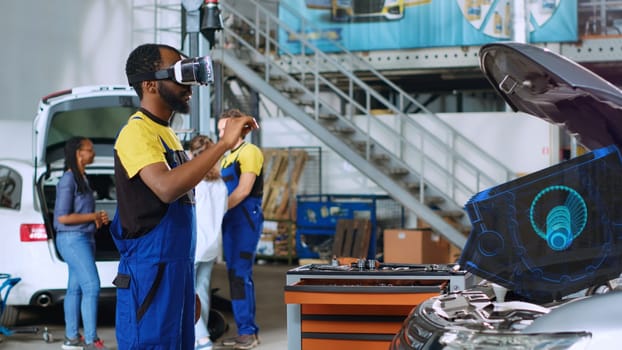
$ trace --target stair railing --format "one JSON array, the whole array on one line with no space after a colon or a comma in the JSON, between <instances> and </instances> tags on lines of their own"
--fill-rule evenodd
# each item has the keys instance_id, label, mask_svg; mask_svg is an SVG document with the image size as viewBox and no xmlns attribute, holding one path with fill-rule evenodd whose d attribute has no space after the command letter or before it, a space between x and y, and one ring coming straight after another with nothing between
<instances>
[{"instance_id":1,"label":"stair railing","mask_svg":"<svg viewBox=\"0 0 622 350\"><path fill-rule=\"evenodd\" d=\"M347 125L367 135L365 140L357 140L364 143L366 158L371 162L372 150L380 146L391 152L411 171L420 175L420 187L433 186L460 206L474 194L486 188L515 177L509 169L482 150L378 72L370 65L335 42L334 46L340 49L340 59L317 48L304 33L318 29L282 2L279 9L289 11L299 22L299 28L294 28L279 19L274 13L255 0L249 0L255 7L254 16L245 16L225 1L220 1L224 14L235 16L235 22L240 25L233 29L225 28L224 36L232 38L249 52L250 63L260 62L263 66L263 74L266 81L285 75L295 78L299 84L294 88L301 90L303 98L300 102L317 121L326 113L335 115ZM382 81L392 91L391 95L398 96L397 105L390 102L381 94L356 76L352 71L363 71L374 76L374 82ZM300 43L300 50L295 52L285 45L280 45L278 36L284 36ZM424 113L409 115L403 112L406 106L412 104L421 109ZM391 116L378 116L372 113L372 107L384 109ZM473 164L464 154L478 159L478 164ZM248 32L240 31L238 27L247 28ZM425 200L422 190L421 201Z\"/></svg>"}]
</instances>

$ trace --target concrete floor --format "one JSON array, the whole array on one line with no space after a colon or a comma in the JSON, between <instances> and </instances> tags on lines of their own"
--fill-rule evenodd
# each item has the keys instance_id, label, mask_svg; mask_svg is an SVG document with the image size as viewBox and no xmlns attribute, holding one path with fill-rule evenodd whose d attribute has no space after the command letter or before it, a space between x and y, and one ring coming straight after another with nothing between
<instances>
[{"instance_id":1,"label":"concrete floor","mask_svg":"<svg viewBox=\"0 0 622 350\"><path fill-rule=\"evenodd\" d=\"M286 307L284 303L283 294L285 283L286 272L293 267L282 263L266 262L268 263L255 265L254 278L256 291L257 313L257 322L260 328L260 334L261 343L256 349L287 350L286 321ZM64 334L64 324L62 310L62 305L41 311L33 310L26 310L20 314L20 325L28 327L35 326L41 330L35 334L14 334L8 337L0 336L0 350L33 350L60 349ZM105 303L100 306L98 328L99 337L105 342L106 346L112 349L117 349L114 328L114 305ZM217 294L228 299L229 291L226 274L225 264L216 264L212 276L212 287L220 289ZM221 339L237 335L235 323L230 312L223 312L229 323L229 329ZM44 342L42 330L46 327L55 340L50 343ZM219 346L218 341L214 349L227 349L227 347Z\"/></svg>"}]
</instances>

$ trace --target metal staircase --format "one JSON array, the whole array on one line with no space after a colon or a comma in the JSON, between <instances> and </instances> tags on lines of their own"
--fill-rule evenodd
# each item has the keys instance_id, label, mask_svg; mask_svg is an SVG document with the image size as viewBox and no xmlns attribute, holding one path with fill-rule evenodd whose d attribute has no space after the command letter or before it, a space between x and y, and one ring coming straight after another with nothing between
<instances>
[{"instance_id":1,"label":"metal staircase","mask_svg":"<svg viewBox=\"0 0 622 350\"><path fill-rule=\"evenodd\" d=\"M332 43L340 52L327 55L301 34L319 31L282 1L279 8L281 14L298 20L297 28L293 28L279 19L273 10L265 8L260 1L249 0L249 6L254 7L254 14L244 13L224 0L220 3L224 18L233 25L225 29L223 34L232 48L224 48L220 44L212 53L213 59L227 67L227 75L232 74L280 108L283 114L294 119L369 178L374 181L392 197L414 213L456 246L462 247L466 241L463 231L469 225L461 206L475 193L513 178L514 174L506 167L488 155L413 98L402 91L358 56L349 52L338 43ZM372 78L376 87L380 81L390 93L391 101L363 81L356 73L364 73L366 79ZM286 45L280 45L276 32L300 43L300 51L291 52ZM412 116L404 112L412 105L424 112ZM372 111L379 108L387 114L381 117Z\"/></svg>"},{"instance_id":2,"label":"metal staircase","mask_svg":"<svg viewBox=\"0 0 622 350\"><path fill-rule=\"evenodd\" d=\"M461 206L475 193L513 178L514 174L394 84L359 56L351 53L336 41L330 45L338 50L329 54L319 49L301 33L318 33L317 29L282 0L279 7L280 15L296 19L297 24L295 29L280 20L274 8L274 2L248 0L242 5L231 0L221 0L220 5L226 23L234 23L225 28L220 36L221 42L211 53L212 58L224 66L226 81L240 81L280 108L279 114L291 117L383 189L392 197L456 246L462 248L466 241L469 223ZM150 7L134 0L137 12L151 9L158 22L166 23L162 15L171 15L171 0L156 0ZM279 44L277 34L300 43L300 51L292 52L285 46ZM178 22L163 29L165 34L178 32ZM248 101L248 96L234 96L239 101ZM232 94L230 86L223 86L224 93ZM410 116L407 112L416 109L421 112ZM156 35L162 25L155 23ZM373 89L365 81L373 82Z\"/></svg>"}]
</instances>

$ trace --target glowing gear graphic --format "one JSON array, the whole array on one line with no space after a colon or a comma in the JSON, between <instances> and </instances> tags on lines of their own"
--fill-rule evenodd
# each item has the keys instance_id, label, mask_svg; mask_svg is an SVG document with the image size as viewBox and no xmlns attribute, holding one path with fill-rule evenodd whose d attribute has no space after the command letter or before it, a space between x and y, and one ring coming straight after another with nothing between
<instances>
[{"instance_id":1,"label":"glowing gear graphic","mask_svg":"<svg viewBox=\"0 0 622 350\"><path fill-rule=\"evenodd\" d=\"M581 234L587 223L587 207L585 201L578 192L569 187L558 185L556 186L549 186L537 194L530 207L529 214L529 219L534 230L541 238L545 239L549 247L554 250L559 251L564 250L569 247L575 238ZM560 196L559 191L567 192L567 195L562 203L553 207L546 216L546 220L545 228L540 227L534 218L539 209L545 206L544 202L551 202L546 199L557 200Z\"/></svg>"}]
</instances>

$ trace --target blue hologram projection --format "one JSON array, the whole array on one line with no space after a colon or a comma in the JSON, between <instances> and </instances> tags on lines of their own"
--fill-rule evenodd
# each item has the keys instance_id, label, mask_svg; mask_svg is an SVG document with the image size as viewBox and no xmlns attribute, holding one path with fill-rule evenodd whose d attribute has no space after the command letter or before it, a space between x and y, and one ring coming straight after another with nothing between
<instances>
[{"instance_id":1,"label":"blue hologram projection","mask_svg":"<svg viewBox=\"0 0 622 350\"><path fill-rule=\"evenodd\" d=\"M464 206L472 225L472 229L459 262L460 266L474 274L505 287L523 298L536 302L546 302L556 300L599 283L604 283L619 276L622 266L622 171L622 157L617 147L612 145L591 152L475 194Z\"/></svg>"}]
</instances>

